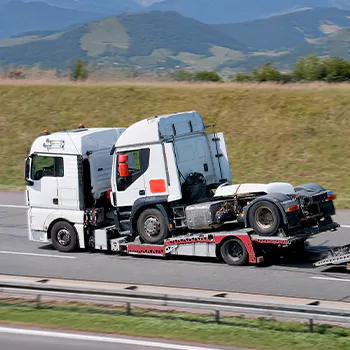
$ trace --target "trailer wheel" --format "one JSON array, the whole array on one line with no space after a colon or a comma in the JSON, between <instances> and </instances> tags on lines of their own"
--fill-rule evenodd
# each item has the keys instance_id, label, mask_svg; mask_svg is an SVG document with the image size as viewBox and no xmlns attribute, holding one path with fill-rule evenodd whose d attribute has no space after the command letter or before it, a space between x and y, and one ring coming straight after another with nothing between
<instances>
[{"instance_id":1,"label":"trailer wheel","mask_svg":"<svg viewBox=\"0 0 350 350\"><path fill-rule=\"evenodd\" d=\"M281 220L280 213L276 205L268 201L259 201L253 205L249 211L249 223L251 227L255 232L261 236L271 236L275 235L280 227Z\"/></svg>"},{"instance_id":2,"label":"trailer wheel","mask_svg":"<svg viewBox=\"0 0 350 350\"><path fill-rule=\"evenodd\" d=\"M76 231L75 233L74 227L70 224L64 221L59 221L53 225L51 232L51 237L52 243L56 250L63 252L72 252L76 249L78 241Z\"/></svg>"},{"instance_id":3,"label":"trailer wheel","mask_svg":"<svg viewBox=\"0 0 350 350\"><path fill-rule=\"evenodd\" d=\"M246 248L242 241L236 238L230 238L224 242L220 249L220 252L223 259L228 265L241 266L247 263L248 259L248 253Z\"/></svg>"},{"instance_id":4,"label":"trailer wheel","mask_svg":"<svg viewBox=\"0 0 350 350\"><path fill-rule=\"evenodd\" d=\"M162 243L168 234L168 228L166 224L166 221L162 213L157 209L147 209L141 213L137 221L137 230L141 237L148 243L155 244Z\"/></svg>"}]
</instances>

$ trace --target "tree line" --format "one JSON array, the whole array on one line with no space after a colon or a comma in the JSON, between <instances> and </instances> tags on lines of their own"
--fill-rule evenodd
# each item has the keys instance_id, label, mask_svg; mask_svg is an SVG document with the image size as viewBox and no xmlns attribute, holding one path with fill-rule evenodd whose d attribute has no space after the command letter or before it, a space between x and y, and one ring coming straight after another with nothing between
<instances>
[{"instance_id":1,"label":"tree line","mask_svg":"<svg viewBox=\"0 0 350 350\"><path fill-rule=\"evenodd\" d=\"M290 72L282 72L275 68L271 62L266 62L259 68L254 68L250 74L242 73L238 73L233 80L236 82L273 82L282 83L305 82L309 82L322 81L331 83L340 82L345 82L350 81L350 61L337 57L333 57L325 60L318 57L317 55L312 54L300 58L297 62L294 70ZM179 70L174 76L175 80L182 81L211 81L218 82L223 80L217 72L211 71L192 72L184 70Z\"/></svg>"},{"instance_id":2,"label":"tree line","mask_svg":"<svg viewBox=\"0 0 350 350\"><path fill-rule=\"evenodd\" d=\"M238 82L278 82L282 83L299 82L309 82L322 81L331 83L340 82L345 82L350 81L350 61L340 58L334 57L324 60L320 59L317 55L313 54L300 58L297 63L294 70L292 72L284 73L275 68L270 62L266 62L258 69L254 68L250 74L238 73L234 80Z\"/></svg>"}]
</instances>

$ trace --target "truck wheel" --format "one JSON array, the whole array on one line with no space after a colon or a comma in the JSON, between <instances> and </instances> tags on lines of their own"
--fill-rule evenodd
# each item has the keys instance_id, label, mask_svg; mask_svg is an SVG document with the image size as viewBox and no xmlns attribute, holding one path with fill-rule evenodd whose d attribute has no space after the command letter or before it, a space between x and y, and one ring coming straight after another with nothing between
<instances>
[{"instance_id":1,"label":"truck wheel","mask_svg":"<svg viewBox=\"0 0 350 350\"><path fill-rule=\"evenodd\" d=\"M154 244L163 243L164 239L168 236L168 228L166 224L166 221L163 215L159 210L155 209L147 209L141 213L137 221L137 230L141 237L148 243Z\"/></svg>"},{"instance_id":2,"label":"truck wheel","mask_svg":"<svg viewBox=\"0 0 350 350\"><path fill-rule=\"evenodd\" d=\"M247 263L248 259L248 253L246 248L242 241L236 238L233 238L226 240L221 247L220 250L221 255L223 259L228 265L241 266Z\"/></svg>"},{"instance_id":3,"label":"truck wheel","mask_svg":"<svg viewBox=\"0 0 350 350\"><path fill-rule=\"evenodd\" d=\"M61 221L54 224L51 231L51 237L52 243L56 250L63 252L71 252L75 250L78 242L77 235L72 225L64 221Z\"/></svg>"},{"instance_id":4,"label":"truck wheel","mask_svg":"<svg viewBox=\"0 0 350 350\"><path fill-rule=\"evenodd\" d=\"M249 223L251 227L255 232L261 236L271 236L275 235L280 227L281 220L279 211L275 204L268 201L260 201L255 203L249 211Z\"/></svg>"}]
</instances>

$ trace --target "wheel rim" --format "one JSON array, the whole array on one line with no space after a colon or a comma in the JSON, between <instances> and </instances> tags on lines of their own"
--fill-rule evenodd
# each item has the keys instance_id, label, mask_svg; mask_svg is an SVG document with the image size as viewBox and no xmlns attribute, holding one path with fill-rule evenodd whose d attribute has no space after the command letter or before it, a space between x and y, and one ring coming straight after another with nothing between
<instances>
[{"instance_id":1,"label":"wheel rim","mask_svg":"<svg viewBox=\"0 0 350 350\"><path fill-rule=\"evenodd\" d=\"M241 260L243 257L244 252L242 246L236 241L231 241L227 243L226 250L227 254L231 257L232 260L236 262Z\"/></svg>"},{"instance_id":2,"label":"wheel rim","mask_svg":"<svg viewBox=\"0 0 350 350\"><path fill-rule=\"evenodd\" d=\"M144 222L144 232L149 236L158 236L160 233L160 224L159 219L153 216L151 216L147 218L146 219Z\"/></svg>"},{"instance_id":3,"label":"wheel rim","mask_svg":"<svg viewBox=\"0 0 350 350\"><path fill-rule=\"evenodd\" d=\"M275 221L274 216L270 209L267 207L263 206L263 207L258 208L255 213L255 221L260 228L263 229L268 229L272 227Z\"/></svg>"},{"instance_id":4,"label":"wheel rim","mask_svg":"<svg viewBox=\"0 0 350 350\"><path fill-rule=\"evenodd\" d=\"M61 246L66 246L70 244L71 240L71 236L70 232L66 229L60 229L57 234L57 238L58 242Z\"/></svg>"}]
</instances>

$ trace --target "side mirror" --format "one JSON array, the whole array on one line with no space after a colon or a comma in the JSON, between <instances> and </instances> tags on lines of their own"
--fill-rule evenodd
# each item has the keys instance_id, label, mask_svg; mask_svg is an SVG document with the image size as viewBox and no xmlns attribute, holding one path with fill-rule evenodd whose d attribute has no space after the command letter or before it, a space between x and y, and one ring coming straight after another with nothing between
<instances>
[{"instance_id":1,"label":"side mirror","mask_svg":"<svg viewBox=\"0 0 350 350\"><path fill-rule=\"evenodd\" d=\"M25 167L24 178L27 183L28 186L33 186L34 184L35 183L31 180L30 175L32 162L32 158L31 157L27 157L25 161Z\"/></svg>"},{"instance_id":2,"label":"side mirror","mask_svg":"<svg viewBox=\"0 0 350 350\"><path fill-rule=\"evenodd\" d=\"M130 176L129 169L129 167L127 163L128 159L128 155L124 154L120 154L118 157L118 161L119 165L118 166L119 172L119 176L123 178L128 177Z\"/></svg>"}]
</instances>

